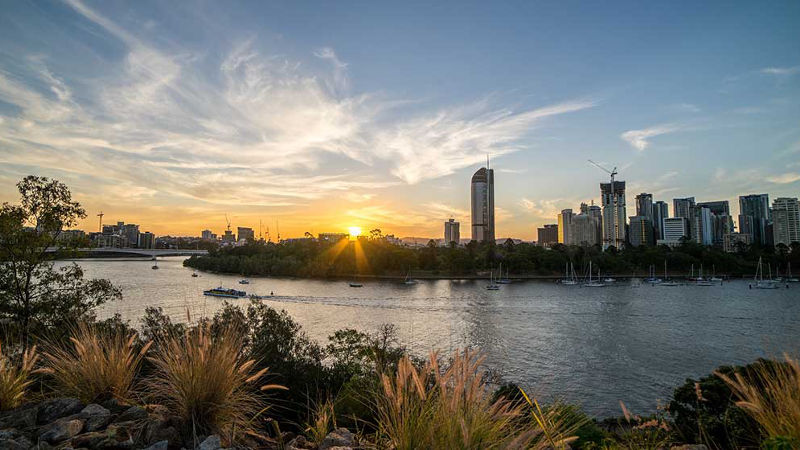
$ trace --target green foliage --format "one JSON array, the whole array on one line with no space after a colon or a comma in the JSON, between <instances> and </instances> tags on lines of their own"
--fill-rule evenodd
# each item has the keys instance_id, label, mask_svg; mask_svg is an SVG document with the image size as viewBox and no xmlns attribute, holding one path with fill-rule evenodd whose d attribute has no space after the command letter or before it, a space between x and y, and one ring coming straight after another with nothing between
<instances>
[{"instance_id":1,"label":"green foliage","mask_svg":"<svg viewBox=\"0 0 800 450\"><path fill-rule=\"evenodd\" d=\"M674 390L672 399L668 406L668 411L673 419L677 433L683 441L693 443L705 443L712 442L719 448L737 448L757 445L760 440L760 434L757 423L740 408L735 405L735 399L730 389L719 376L712 374L698 380L687 379L685 383ZM737 372L748 374L759 364L766 360L761 360L757 362L743 367L737 366L723 366L714 371L730 376Z\"/></svg>"},{"instance_id":2,"label":"green foliage","mask_svg":"<svg viewBox=\"0 0 800 450\"><path fill-rule=\"evenodd\" d=\"M86 215L81 205L71 199L71 194L67 186L55 180L40 177L28 176L17 184L21 199L18 205L4 203L0 209L0 317L11 322L22 346L27 347L32 335L54 330L64 332L68 324L92 318L94 308L106 302L120 297L120 292L108 280L85 280L83 270L76 264L55 268L53 260L74 250L59 241L62 230L73 226Z\"/></svg>"},{"instance_id":3,"label":"green foliage","mask_svg":"<svg viewBox=\"0 0 800 450\"><path fill-rule=\"evenodd\" d=\"M410 269L429 275L470 276L479 271L497 269L500 263L512 274L551 276L562 274L567 263L572 262L579 273L586 272L590 260L605 273L645 275L652 264L660 271L666 260L672 275L688 274L693 264L697 270L702 263L707 271L713 266L717 273L733 276L750 275L754 272L759 256L776 267L785 268L790 261L796 267L800 267L800 245L780 246L776 249L753 246L743 249L738 253L727 253L718 248L702 246L692 242L686 242L678 248L670 248L666 246L634 247L603 252L599 246L589 247L556 245L548 249L528 243L510 243L496 244L471 242L464 246L439 247L432 243L420 248L412 248L393 244L377 233L370 239L360 239L356 242L330 242L311 240L285 242L280 244L268 243L253 243L240 247L223 248L206 256L194 256L185 261L185 265L206 271L252 275L319 277L346 277L355 273L382 276L404 276ZM362 253L367 264L357 267L356 262L358 253Z\"/></svg>"}]
</instances>

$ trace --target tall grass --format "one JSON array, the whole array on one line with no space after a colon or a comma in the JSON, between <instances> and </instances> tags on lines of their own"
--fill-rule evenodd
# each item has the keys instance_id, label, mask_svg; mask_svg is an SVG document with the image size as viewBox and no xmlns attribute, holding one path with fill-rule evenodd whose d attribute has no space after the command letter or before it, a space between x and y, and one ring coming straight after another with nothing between
<instances>
[{"instance_id":1,"label":"tall grass","mask_svg":"<svg viewBox=\"0 0 800 450\"><path fill-rule=\"evenodd\" d=\"M207 324L202 324L180 335L169 336L159 343L158 353L148 358L154 366L155 372L150 383L151 392L155 397L183 419L192 436L212 433L219 434L226 442L231 443L247 434L255 433L254 421L266 408L263 398L258 391L286 388L276 385L257 386L257 382L267 373L266 367L254 373L255 360L241 358L242 334L231 328L223 329L212 337Z\"/></svg>"},{"instance_id":2,"label":"tall grass","mask_svg":"<svg viewBox=\"0 0 800 450\"><path fill-rule=\"evenodd\" d=\"M762 362L755 367L751 377L745 378L740 372L731 377L721 373L716 373L729 387L738 399L736 405L743 409L760 425L767 437L775 439L788 438L796 445L800 445L800 363L797 359L784 354L785 362L770 363Z\"/></svg>"},{"instance_id":3,"label":"tall grass","mask_svg":"<svg viewBox=\"0 0 800 450\"><path fill-rule=\"evenodd\" d=\"M334 403L330 398L324 401L315 403L310 409L311 416L310 421L306 423L305 430L306 436L313 442L318 445L322 442L329 432L336 428L336 421Z\"/></svg>"},{"instance_id":4,"label":"tall grass","mask_svg":"<svg viewBox=\"0 0 800 450\"><path fill-rule=\"evenodd\" d=\"M28 387L32 382L31 377L38 358L35 345L24 352L19 363L15 363L10 356L3 351L2 344L0 344L0 411L14 408L20 405L24 399Z\"/></svg>"},{"instance_id":5,"label":"tall grass","mask_svg":"<svg viewBox=\"0 0 800 450\"><path fill-rule=\"evenodd\" d=\"M478 353L467 350L454 353L446 369L441 367L434 352L422 368L417 369L408 357L401 358L395 375L382 374L382 391L375 401L379 432L395 449L440 449L554 448L552 442L565 444L572 440L566 421L557 420L556 409L538 416L546 420L538 423L526 415L525 405L513 402L503 397L493 402L482 365L484 359ZM552 439L538 439L547 432Z\"/></svg>"},{"instance_id":6,"label":"tall grass","mask_svg":"<svg viewBox=\"0 0 800 450\"><path fill-rule=\"evenodd\" d=\"M136 334L116 329L112 330L104 330L99 327L81 323L72 330L68 345L53 343L46 344L43 354L45 368L41 371L51 375L62 394L76 397L87 403L101 401L113 398L123 402L130 402L135 396L133 384L139 368L149 347L150 342L137 351L136 344Z\"/></svg>"}]
</instances>

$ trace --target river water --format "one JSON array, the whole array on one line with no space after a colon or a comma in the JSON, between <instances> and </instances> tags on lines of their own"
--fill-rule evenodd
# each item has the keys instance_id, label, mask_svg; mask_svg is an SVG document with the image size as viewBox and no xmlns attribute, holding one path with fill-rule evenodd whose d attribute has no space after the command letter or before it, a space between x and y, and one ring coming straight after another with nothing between
<instances>
[{"instance_id":1,"label":"river water","mask_svg":"<svg viewBox=\"0 0 800 450\"><path fill-rule=\"evenodd\" d=\"M432 348L446 351L464 346L479 347L487 353L487 364L503 376L549 399L555 396L581 404L587 412L600 416L620 415L619 400L636 413L652 412L667 401L673 389L687 378L705 375L721 364L745 364L761 356L775 356L800 350L800 284L791 284L791 289L749 290L746 279L709 287L692 286L659 287L622 281L601 289L559 285L551 282L527 281L505 285L498 291L485 290L485 281L424 280L413 286L394 281L367 281L362 288L350 288L347 282L298 279L252 278L250 285L239 285L237 276L200 273L200 277L191 277L192 270L182 266L183 258L164 258L158 260L159 270L151 270L151 260L80 260L87 276L107 278L122 289L124 299L102 306L97 315L104 317L117 313L135 323L149 305L161 306L173 318L183 321L213 314L222 304L222 299L202 295L203 290L222 285L261 295L275 294L267 303L290 314L312 338L324 344L335 330L347 327L369 332L383 323L395 323L402 342L418 355L426 355ZM245 306L246 299L232 301Z\"/></svg>"}]
</instances>

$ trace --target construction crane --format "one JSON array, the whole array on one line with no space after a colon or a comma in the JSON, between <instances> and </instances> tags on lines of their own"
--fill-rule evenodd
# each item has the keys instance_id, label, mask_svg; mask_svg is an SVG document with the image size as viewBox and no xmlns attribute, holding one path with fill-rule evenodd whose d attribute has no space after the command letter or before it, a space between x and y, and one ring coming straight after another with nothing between
<instances>
[{"instance_id":1,"label":"construction crane","mask_svg":"<svg viewBox=\"0 0 800 450\"><path fill-rule=\"evenodd\" d=\"M102 221L104 214L102 211L97 215L99 218L99 232L102 232Z\"/></svg>"},{"instance_id":2,"label":"construction crane","mask_svg":"<svg viewBox=\"0 0 800 450\"><path fill-rule=\"evenodd\" d=\"M619 174L616 166L611 170L609 170L603 166L589 159L588 162L602 170L610 175L610 192L612 208L613 226L612 228L614 236L607 239L603 236L604 244L610 245L613 245L619 249L622 242L621 228L618 213L617 202L617 198L615 186L615 175ZM604 228L607 221L604 216ZM606 234L604 229L604 236Z\"/></svg>"},{"instance_id":3,"label":"construction crane","mask_svg":"<svg viewBox=\"0 0 800 450\"><path fill-rule=\"evenodd\" d=\"M226 212L225 217L227 225L227 229L229 232L231 228L231 221L227 213Z\"/></svg>"}]
</instances>

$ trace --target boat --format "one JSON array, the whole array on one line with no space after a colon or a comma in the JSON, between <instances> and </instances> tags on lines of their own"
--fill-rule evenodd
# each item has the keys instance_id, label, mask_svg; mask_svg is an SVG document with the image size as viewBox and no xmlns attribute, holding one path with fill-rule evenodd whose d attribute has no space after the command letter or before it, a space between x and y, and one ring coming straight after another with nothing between
<instances>
[{"instance_id":1,"label":"boat","mask_svg":"<svg viewBox=\"0 0 800 450\"><path fill-rule=\"evenodd\" d=\"M197 272L193 272L191 276L194 277L198 277L199 275L198 276Z\"/></svg>"},{"instance_id":2,"label":"boat","mask_svg":"<svg viewBox=\"0 0 800 450\"><path fill-rule=\"evenodd\" d=\"M245 285L247 284L251 284L250 283L248 279L242 279L237 283Z\"/></svg>"},{"instance_id":3,"label":"boat","mask_svg":"<svg viewBox=\"0 0 800 450\"><path fill-rule=\"evenodd\" d=\"M487 290L499 290L501 287L497 284L495 282L493 274L493 270L491 271L490 272L490 281L488 285L486 287Z\"/></svg>"},{"instance_id":4,"label":"boat","mask_svg":"<svg viewBox=\"0 0 800 450\"><path fill-rule=\"evenodd\" d=\"M561 280L561 284L566 285L577 285L578 283L577 277L574 269L574 265L571 262L566 265L565 270L565 277Z\"/></svg>"},{"instance_id":5,"label":"boat","mask_svg":"<svg viewBox=\"0 0 800 450\"><path fill-rule=\"evenodd\" d=\"M763 276L763 268L762 259L760 256L759 260L756 273L754 279L755 284L750 284L748 288L765 289L778 289L779 287L775 281L770 278L765 280Z\"/></svg>"},{"instance_id":6,"label":"boat","mask_svg":"<svg viewBox=\"0 0 800 450\"><path fill-rule=\"evenodd\" d=\"M691 274L688 278L689 281L698 281L702 278L698 277L695 277L694 272L694 264L692 264L691 267Z\"/></svg>"},{"instance_id":7,"label":"boat","mask_svg":"<svg viewBox=\"0 0 800 450\"><path fill-rule=\"evenodd\" d=\"M511 284L511 280L509 278L508 273L509 273L508 269L507 269L505 278L503 278L495 281L499 284ZM501 262L499 273L502 278L502 265L502 264Z\"/></svg>"},{"instance_id":8,"label":"boat","mask_svg":"<svg viewBox=\"0 0 800 450\"><path fill-rule=\"evenodd\" d=\"M715 282L720 282L720 283L724 280L721 278L716 276L715 273L715 265L712 265L712 275L710 279L710 281Z\"/></svg>"},{"instance_id":9,"label":"boat","mask_svg":"<svg viewBox=\"0 0 800 450\"><path fill-rule=\"evenodd\" d=\"M406 285L413 285L418 284L418 282L410 277L410 271L409 269L405 278L404 283Z\"/></svg>"},{"instance_id":10,"label":"boat","mask_svg":"<svg viewBox=\"0 0 800 450\"><path fill-rule=\"evenodd\" d=\"M363 287L363 284L355 282L350 282L349 285L350 287L357 288Z\"/></svg>"},{"instance_id":11,"label":"boat","mask_svg":"<svg viewBox=\"0 0 800 450\"><path fill-rule=\"evenodd\" d=\"M657 284L662 282L662 280L656 277L655 272L655 267L654 265L650 265L649 270L650 272L649 277L644 280L646 283L653 284Z\"/></svg>"},{"instance_id":12,"label":"boat","mask_svg":"<svg viewBox=\"0 0 800 450\"><path fill-rule=\"evenodd\" d=\"M153 257L154 264L151 268L151 269L156 270L160 269L159 268L157 264L157 260L154 258Z\"/></svg>"},{"instance_id":13,"label":"boat","mask_svg":"<svg viewBox=\"0 0 800 450\"><path fill-rule=\"evenodd\" d=\"M592 262L590 259L589 272L589 277L587 282L582 285L585 287L604 287L607 285L599 281L599 277L598 275L598 280L594 281L592 279Z\"/></svg>"},{"instance_id":14,"label":"boat","mask_svg":"<svg viewBox=\"0 0 800 450\"><path fill-rule=\"evenodd\" d=\"M696 285L699 286L713 286L715 283L703 277L703 267L701 263L698 279L697 277L696 281Z\"/></svg>"},{"instance_id":15,"label":"boat","mask_svg":"<svg viewBox=\"0 0 800 450\"><path fill-rule=\"evenodd\" d=\"M664 265L664 281L657 284L660 286L668 287L672 287L679 286L680 284L668 278L667 271L667 262L665 258Z\"/></svg>"},{"instance_id":16,"label":"boat","mask_svg":"<svg viewBox=\"0 0 800 450\"><path fill-rule=\"evenodd\" d=\"M241 298L247 296L246 292L219 286L219 287L203 291L203 295L209 296L229 298Z\"/></svg>"}]
</instances>

